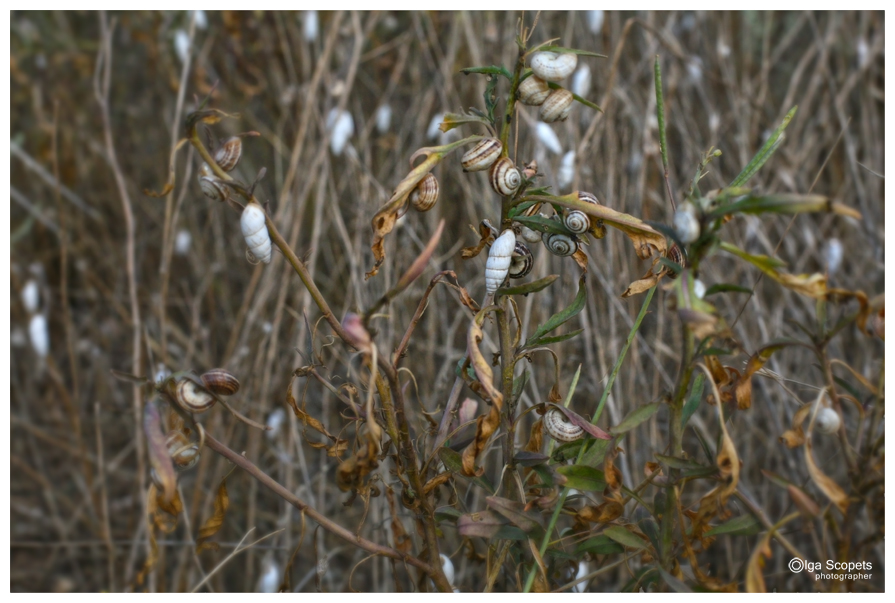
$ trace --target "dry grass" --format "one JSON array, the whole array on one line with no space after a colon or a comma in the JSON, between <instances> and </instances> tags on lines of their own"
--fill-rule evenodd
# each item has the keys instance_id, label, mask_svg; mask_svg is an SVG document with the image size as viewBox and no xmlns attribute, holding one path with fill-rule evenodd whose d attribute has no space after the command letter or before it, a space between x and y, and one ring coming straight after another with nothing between
<instances>
[{"instance_id":1,"label":"dry grass","mask_svg":"<svg viewBox=\"0 0 895 603\"><path fill-rule=\"evenodd\" d=\"M365 309L388 289L424 246L439 219L447 218L446 232L426 274L388 308L389 318L376 321L379 349L394 350L432 273L452 268L475 299L483 297L483 258L461 262L458 249L476 241L468 226L498 211L484 177L461 174L455 157L436 168L443 195L435 211L409 217L387 244L389 259L378 277L363 281L371 264L369 219L408 170L407 159L416 148L439 143L426 135L433 115L481 104L482 79L457 74L461 66L513 62L516 13L322 13L317 40L304 39L302 13L209 13L207 29L195 29L183 111L177 105L183 66L173 49L176 32L190 31L188 13L121 14L114 36L109 102L114 147L134 213L135 285L142 325L138 367L132 367L134 316L129 297L124 217L92 84L101 30L94 13L12 13L12 292L35 277L49 324L51 354L41 361L27 343L28 314L16 294L11 307L11 589L118 590L131 588L146 553L132 388L110 378L109 368L151 375L161 363L171 369L226 367L242 379L237 407L259 421L282 407L293 370L308 363L305 314L312 325L320 314L287 263L276 257L268 267L247 264L236 214L202 196L195 181L196 154L185 146L177 163L177 185L167 198L150 198L141 191L161 189L184 114L219 81L213 106L242 115L217 127L218 136L256 129L238 171L246 179L267 166L260 189L284 235L304 257L336 314ZM838 238L846 251L832 284L873 294L883 292L884 33L882 13L608 13L597 36L580 14L542 13L535 39L561 37L562 44L607 53L609 60L586 59L593 72L592 98L605 109L601 115L577 106L568 121L554 127L564 150L578 150L573 189L591 190L613 208L650 220L669 221L658 147L652 65L657 53L663 62L672 186L679 195L710 145L722 149L703 189L721 187L734 177L793 104L800 106L782 147L753 183L768 191L821 193L863 212L861 222L828 215L735 220L726 227L729 240L750 251L781 256L794 273L825 271L824 242ZM191 537L207 516L227 462L209 453L181 482L190 532L181 528L160 541L161 558L148 586L161 591L192 589L253 528L247 542L284 527L285 531L241 554L204 586L215 591L253 591L264 568L285 565L299 538L298 512L239 471L228 479L231 505L217 551L192 555ZM740 486L773 519L792 511L788 496L760 474L767 469L800 484L809 482L802 459L776 442L799 403L814 399L821 377L808 353L787 349L766 366L783 380L756 379L753 409L737 415L729 427L744 463ZM557 346L565 384L584 365L572 407L589 416L641 303L618 295L645 270L621 234L591 244L584 337ZM303 499L352 530L361 520L362 502L345 507L332 475L337 461L308 446L294 416L274 440L214 412L205 426ZM436 288L405 362L420 389L410 386L411 423L420 435L427 426L421 411L440 413L465 346L469 315L448 288ZM677 319L657 302L642 326L608 402L608 422L615 425L632 407L658 399L673 386L680 348ZM746 351L777 337L798 335L792 323L810 321L815 305L763 278L751 297L735 293L716 303ZM341 591L363 552L310 527L291 574L298 590ZM574 297L579 272L568 262L537 252L534 275L561 274L559 283L520 304L529 331ZM664 414L629 434L619 461L626 484L640 482L644 463L661 450ZM851 328L829 349L872 380L878 375L884 346ZM561 160L533 136L536 112L524 108L514 157L536 160L552 185ZM295 390L334 434L342 429L344 405L317 383L296 379ZM756 538L720 538L715 545L714 572L740 579ZM482 588L483 563L466 557L455 531L446 531L446 552L454 557L460 589ZM356 126L349 151L337 157L328 150L327 113L338 106L350 111ZM729 282L752 287L758 272L717 255L700 275L706 283ZM390 562L372 558L354 572L353 589L379 591L394 589ZM770 588L805 590L816 586L785 568L788 553L778 548L764 571ZM340 344L323 348L324 370L337 384L358 377L359 365ZM361 534L373 541L390 542L385 497L373 499ZM552 381L552 367L536 363L522 406L542 401ZM597 578L593 590L616 590L629 579L624 565ZM394 112L388 133L377 132L373 113L387 103ZM819 447L817 461L844 483L842 468ZM797 531L787 536L807 552L818 550L810 534ZM713 434L714 410L702 407L695 425ZM868 535L883 528L861 514L856 528ZM175 237L191 234L189 252L173 253ZM866 552L882 570L882 541ZM326 573L316 575L315 551L328 562ZM882 571L861 589L882 590ZM639 17L621 41L625 21ZM470 510L484 503L469 495Z\"/></svg>"}]
</instances>

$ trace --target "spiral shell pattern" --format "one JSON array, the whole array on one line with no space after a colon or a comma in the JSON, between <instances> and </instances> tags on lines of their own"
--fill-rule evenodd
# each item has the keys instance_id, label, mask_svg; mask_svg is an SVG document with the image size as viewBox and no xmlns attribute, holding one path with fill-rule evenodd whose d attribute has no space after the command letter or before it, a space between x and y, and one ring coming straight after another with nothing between
<instances>
[{"instance_id":1,"label":"spiral shell pattern","mask_svg":"<svg viewBox=\"0 0 895 603\"><path fill-rule=\"evenodd\" d=\"M530 63L532 70L537 77L548 82L559 82L572 74L577 66L578 59L576 54L568 53L558 53L546 51L535 52L532 57Z\"/></svg>"},{"instance_id":2,"label":"spiral shell pattern","mask_svg":"<svg viewBox=\"0 0 895 603\"><path fill-rule=\"evenodd\" d=\"M210 391L218 395L225 396L229 396L239 392L240 384L236 377L224 369L216 368L203 373L200 377L202 384Z\"/></svg>"},{"instance_id":3,"label":"spiral shell pattern","mask_svg":"<svg viewBox=\"0 0 895 603\"><path fill-rule=\"evenodd\" d=\"M551 406L547 411L543 418L543 427L545 432L552 438L557 441L564 442L572 442L583 438L585 434L584 429L568 421L561 411Z\"/></svg>"},{"instance_id":4,"label":"spiral shell pattern","mask_svg":"<svg viewBox=\"0 0 895 603\"><path fill-rule=\"evenodd\" d=\"M515 166L512 160L507 157L503 157L495 162L490 168L489 177L490 183L494 191L503 196L509 196L515 193L521 185L522 181L521 174Z\"/></svg>"},{"instance_id":5,"label":"spiral shell pattern","mask_svg":"<svg viewBox=\"0 0 895 603\"><path fill-rule=\"evenodd\" d=\"M216 401L213 395L206 389L189 378L181 378L176 385L176 400L181 407L190 412L197 413L204 412L213 406Z\"/></svg>"},{"instance_id":6,"label":"spiral shell pattern","mask_svg":"<svg viewBox=\"0 0 895 603\"><path fill-rule=\"evenodd\" d=\"M540 106L550 94L550 89L546 81L534 75L522 81L517 90L517 97L523 104L531 106Z\"/></svg>"},{"instance_id":7,"label":"spiral shell pattern","mask_svg":"<svg viewBox=\"0 0 895 603\"><path fill-rule=\"evenodd\" d=\"M198 173L198 181L201 189L204 195L216 201L224 201L228 196L226 187L221 182L214 174L211 169L207 164L203 164Z\"/></svg>"},{"instance_id":8,"label":"spiral shell pattern","mask_svg":"<svg viewBox=\"0 0 895 603\"><path fill-rule=\"evenodd\" d=\"M424 212L432 209L437 201L439 193L439 186L437 178L429 172L411 192L409 196L409 201L417 211Z\"/></svg>"},{"instance_id":9,"label":"spiral shell pattern","mask_svg":"<svg viewBox=\"0 0 895 603\"><path fill-rule=\"evenodd\" d=\"M180 471L188 469L194 466L200 459L198 444L189 441L186 435L180 431L172 431L167 434L166 445L168 453L174 464L176 470Z\"/></svg>"},{"instance_id":10,"label":"spiral shell pattern","mask_svg":"<svg viewBox=\"0 0 895 603\"><path fill-rule=\"evenodd\" d=\"M558 233L544 233L542 240L549 251L555 255L562 257L571 256L578 250L578 244L573 238L567 235Z\"/></svg>"},{"instance_id":11,"label":"spiral shell pattern","mask_svg":"<svg viewBox=\"0 0 895 603\"><path fill-rule=\"evenodd\" d=\"M570 231L576 234L582 234L588 231L590 227L590 221L588 215L582 211L574 209L567 209L564 213L563 222L566 228Z\"/></svg>"},{"instance_id":12,"label":"spiral shell pattern","mask_svg":"<svg viewBox=\"0 0 895 603\"><path fill-rule=\"evenodd\" d=\"M474 147L463 155L461 159L461 163L464 172L474 172L487 170L495 163L500 156L503 148L500 140L493 138L488 138L481 141Z\"/></svg>"},{"instance_id":13,"label":"spiral shell pattern","mask_svg":"<svg viewBox=\"0 0 895 603\"><path fill-rule=\"evenodd\" d=\"M256 203L248 203L245 208L240 219L241 229L250 253L257 261L265 263L270 263L272 255L272 247L270 238L265 221L265 214L262 208Z\"/></svg>"},{"instance_id":14,"label":"spiral shell pattern","mask_svg":"<svg viewBox=\"0 0 895 603\"><path fill-rule=\"evenodd\" d=\"M494 242L491 246L486 263L485 275L486 287L487 294L494 294L506 278L512 261L512 256L515 249L516 243L515 235L512 230L507 229Z\"/></svg>"},{"instance_id":15,"label":"spiral shell pattern","mask_svg":"<svg viewBox=\"0 0 895 603\"><path fill-rule=\"evenodd\" d=\"M511 260L510 267L508 273L510 278L517 279L522 278L529 274L533 267L533 259L530 249L522 242L517 240Z\"/></svg>"},{"instance_id":16,"label":"spiral shell pattern","mask_svg":"<svg viewBox=\"0 0 895 603\"><path fill-rule=\"evenodd\" d=\"M223 171L230 172L235 168L240 159L242 150L242 140L238 137L232 137L226 141L219 147L215 153L214 160Z\"/></svg>"},{"instance_id":17,"label":"spiral shell pattern","mask_svg":"<svg viewBox=\"0 0 895 603\"><path fill-rule=\"evenodd\" d=\"M606 235L606 228L602 219L593 220L591 217L591 226L588 232L597 239L603 239ZM596 205L602 205L594 194L586 191L578 191L578 196L579 200Z\"/></svg>"},{"instance_id":18,"label":"spiral shell pattern","mask_svg":"<svg viewBox=\"0 0 895 603\"><path fill-rule=\"evenodd\" d=\"M673 262L677 263L683 269L687 268L688 262L686 257L683 252L677 244L675 244L666 251L666 257ZM678 274L672 271L668 271L668 277L672 279L677 278Z\"/></svg>"},{"instance_id":19,"label":"spiral shell pattern","mask_svg":"<svg viewBox=\"0 0 895 603\"><path fill-rule=\"evenodd\" d=\"M570 91L563 89L558 89L552 91L540 107L539 116L544 122L551 123L559 121L565 121L568 117L570 113L573 99L573 95Z\"/></svg>"}]
</instances>

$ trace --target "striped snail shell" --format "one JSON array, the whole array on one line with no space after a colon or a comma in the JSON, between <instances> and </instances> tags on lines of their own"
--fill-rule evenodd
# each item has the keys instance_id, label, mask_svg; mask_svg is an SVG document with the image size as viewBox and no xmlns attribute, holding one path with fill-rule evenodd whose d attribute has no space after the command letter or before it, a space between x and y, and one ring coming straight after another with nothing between
<instances>
[{"instance_id":1,"label":"striped snail shell","mask_svg":"<svg viewBox=\"0 0 895 603\"><path fill-rule=\"evenodd\" d=\"M235 376L224 369L216 368L203 373L200 377L202 384L210 391L221 396L229 396L234 394L239 391L240 385L238 380Z\"/></svg>"},{"instance_id":2,"label":"striped snail shell","mask_svg":"<svg viewBox=\"0 0 895 603\"><path fill-rule=\"evenodd\" d=\"M586 232L590 229L590 221L588 215L581 210L573 209L566 209L563 218L563 223L568 230L576 234L582 234Z\"/></svg>"},{"instance_id":3,"label":"striped snail shell","mask_svg":"<svg viewBox=\"0 0 895 603\"><path fill-rule=\"evenodd\" d=\"M517 97L523 104L531 106L540 106L550 94L550 89L546 81L534 75L522 81L517 90Z\"/></svg>"},{"instance_id":4,"label":"striped snail shell","mask_svg":"<svg viewBox=\"0 0 895 603\"><path fill-rule=\"evenodd\" d=\"M228 197L227 189L215 175L207 164L203 164L199 171L198 178L201 190L205 196L217 201L223 201Z\"/></svg>"},{"instance_id":5,"label":"striped snail shell","mask_svg":"<svg viewBox=\"0 0 895 603\"><path fill-rule=\"evenodd\" d=\"M215 153L214 160L223 171L230 172L235 168L240 159L242 150L242 143L240 137L231 137L220 146Z\"/></svg>"},{"instance_id":6,"label":"striped snail shell","mask_svg":"<svg viewBox=\"0 0 895 603\"><path fill-rule=\"evenodd\" d=\"M192 467L199 461L200 457L198 444L189 441L186 435L180 431L172 431L167 434L166 443L167 451L174 464L176 470L180 471L188 469Z\"/></svg>"},{"instance_id":7,"label":"striped snail shell","mask_svg":"<svg viewBox=\"0 0 895 603\"><path fill-rule=\"evenodd\" d=\"M204 412L213 406L216 401L214 396L201 385L189 377L185 377L178 380L175 386L175 397L176 401L181 407L190 412L197 413Z\"/></svg>"},{"instance_id":8,"label":"striped snail shell","mask_svg":"<svg viewBox=\"0 0 895 603\"><path fill-rule=\"evenodd\" d=\"M464 172L474 172L487 170L495 163L500 156L503 148L500 140L493 138L486 138L462 156L461 161Z\"/></svg>"},{"instance_id":9,"label":"striped snail shell","mask_svg":"<svg viewBox=\"0 0 895 603\"><path fill-rule=\"evenodd\" d=\"M578 59L576 54L568 53L561 54L547 51L541 51L534 54L531 59L530 64L535 75L541 79L550 82L559 82L572 74L577 66Z\"/></svg>"},{"instance_id":10,"label":"striped snail shell","mask_svg":"<svg viewBox=\"0 0 895 603\"><path fill-rule=\"evenodd\" d=\"M510 278L516 279L523 278L531 272L533 265L533 258L531 252L526 244L517 240L515 246L508 273Z\"/></svg>"},{"instance_id":11,"label":"striped snail shell","mask_svg":"<svg viewBox=\"0 0 895 603\"><path fill-rule=\"evenodd\" d=\"M264 210L256 203L252 202L246 205L240 220L241 229L247 244L249 253L255 261L253 263L261 262L270 263L272 255L272 247L268 230L266 226Z\"/></svg>"},{"instance_id":12,"label":"striped snail shell","mask_svg":"<svg viewBox=\"0 0 895 603\"><path fill-rule=\"evenodd\" d=\"M543 429L552 439L562 442L572 442L583 438L585 434L584 429L570 422L559 409L550 406L543 418Z\"/></svg>"},{"instance_id":13,"label":"striped snail shell","mask_svg":"<svg viewBox=\"0 0 895 603\"><path fill-rule=\"evenodd\" d=\"M589 231L595 238L600 239L604 238L606 234L606 228L602 219L595 220L592 220L591 227ZM579 200L596 205L602 205L594 194L586 191L578 191L578 196Z\"/></svg>"},{"instance_id":14,"label":"striped snail shell","mask_svg":"<svg viewBox=\"0 0 895 603\"><path fill-rule=\"evenodd\" d=\"M573 99L573 95L570 91L563 89L553 90L540 107L539 116L544 122L551 123L559 121L565 121L570 113Z\"/></svg>"},{"instance_id":15,"label":"striped snail shell","mask_svg":"<svg viewBox=\"0 0 895 603\"><path fill-rule=\"evenodd\" d=\"M485 275L486 287L487 294L494 294L506 278L512 261L512 255L515 249L516 241L514 233L510 228L501 234L494 242L491 246L486 263Z\"/></svg>"},{"instance_id":16,"label":"striped snail shell","mask_svg":"<svg viewBox=\"0 0 895 603\"><path fill-rule=\"evenodd\" d=\"M683 269L687 268L688 264L686 256L677 244L675 244L666 251L666 257L673 262L677 263ZM672 279L677 278L678 274L672 271L668 271L668 277Z\"/></svg>"},{"instance_id":17,"label":"striped snail shell","mask_svg":"<svg viewBox=\"0 0 895 603\"><path fill-rule=\"evenodd\" d=\"M522 181L521 175L511 159L507 157L503 157L495 162L490 169L489 176L489 180L492 187L497 193L503 196L509 196L515 193L521 185Z\"/></svg>"},{"instance_id":18,"label":"striped snail shell","mask_svg":"<svg viewBox=\"0 0 895 603\"><path fill-rule=\"evenodd\" d=\"M562 257L571 256L578 250L578 244L573 238L565 234L555 233L544 233L542 240L549 251L555 255Z\"/></svg>"},{"instance_id":19,"label":"striped snail shell","mask_svg":"<svg viewBox=\"0 0 895 603\"><path fill-rule=\"evenodd\" d=\"M439 193L439 187L437 178L429 172L411 192L409 196L409 201L417 211L424 212L432 209L437 201Z\"/></svg>"}]
</instances>

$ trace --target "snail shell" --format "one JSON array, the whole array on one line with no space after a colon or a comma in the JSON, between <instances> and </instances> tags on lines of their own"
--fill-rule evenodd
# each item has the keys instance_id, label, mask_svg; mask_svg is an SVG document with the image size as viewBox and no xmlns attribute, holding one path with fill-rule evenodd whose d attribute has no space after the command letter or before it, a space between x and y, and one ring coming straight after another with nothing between
<instances>
[{"instance_id":1,"label":"snail shell","mask_svg":"<svg viewBox=\"0 0 895 603\"><path fill-rule=\"evenodd\" d=\"M515 166L512 160L507 157L503 157L495 162L490 169L489 176L489 180L492 187L497 193L503 196L509 196L515 193L521 185L522 181L521 174Z\"/></svg>"},{"instance_id":2,"label":"snail shell","mask_svg":"<svg viewBox=\"0 0 895 603\"><path fill-rule=\"evenodd\" d=\"M494 242L491 246L487 260L485 272L486 290L487 294L493 294L503 282L506 278L512 261L512 256L515 249L516 243L515 235L510 228L501 234Z\"/></svg>"},{"instance_id":3,"label":"snail shell","mask_svg":"<svg viewBox=\"0 0 895 603\"><path fill-rule=\"evenodd\" d=\"M555 233L544 233L542 240L549 251L555 255L562 257L571 256L578 250L578 244L573 238L565 234Z\"/></svg>"},{"instance_id":4,"label":"snail shell","mask_svg":"<svg viewBox=\"0 0 895 603\"><path fill-rule=\"evenodd\" d=\"M576 54L568 53L562 54L546 51L541 51L534 54L531 59L530 64L535 75L541 79L550 82L559 82L572 74L577 66L578 59Z\"/></svg>"},{"instance_id":5,"label":"snail shell","mask_svg":"<svg viewBox=\"0 0 895 603\"><path fill-rule=\"evenodd\" d=\"M679 241L683 244L690 244L698 239L700 235L700 226L695 207L689 202L685 202L675 211L673 219L673 227Z\"/></svg>"},{"instance_id":6,"label":"snail shell","mask_svg":"<svg viewBox=\"0 0 895 603\"><path fill-rule=\"evenodd\" d=\"M540 107L539 116L544 122L551 123L559 121L565 121L570 113L573 99L573 95L570 91L563 89L553 90Z\"/></svg>"},{"instance_id":7,"label":"snail shell","mask_svg":"<svg viewBox=\"0 0 895 603\"><path fill-rule=\"evenodd\" d=\"M229 396L235 394L240 389L240 384L238 380L235 376L224 369L216 368L203 373L200 377L202 384L210 391L221 396Z\"/></svg>"},{"instance_id":8,"label":"snail shell","mask_svg":"<svg viewBox=\"0 0 895 603\"><path fill-rule=\"evenodd\" d=\"M411 192L409 196L409 201L417 211L424 212L432 209L437 201L439 193L439 187L437 178L429 172Z\"/></svg>"},{"instance_id":9,"label":"snail shell","mask_svg":"<svg viewBox=\"0 0 895 603\"><path fill-rule=\"evenodd\" d=\"M819 410L816 419L817 430L825 434L832 434L839 431L841 424L841 420L839 415L833 408L824 407Z\"/></svg>"},{"instance_id":10,"label":"snail shell","mask_svg":"<svg viewBox=\"0 0 895 603\"><path fill-rule=\"evenodd\" d=\"M531 229L526 226L521 226L521 238L527 243L532 244L536 244L541 242L541 233L532 229Z\"/></svg>"},{"instance_id":11,"label":"snail shell","mask_svg":"<svg viewBox=\"0 0 895 603\"><path fill-rule=\"evenodd\" d=\"M461 161L464 172L473 172L488 170L495 162L499 158L503 148L500 140L493 138L488 138L481 141L474 147L462 156Z\"/></svg>"},{"instance_id":12,"label":"snail shell","mask_svg":"<svg viewBox=\"0 0 895 603\"><path fill-rule=\"evenodd\" d=\"M666 257L670 260L680 265L682 269L687 268L688 262L686 257L678 245L675 244L667 250ZM672 279L677 278L677 273L669 270L668 277Z\"/></svg>"},{"instance_id":13,"label":"snail shell","mask_svg":"<svg viewBox=\"0 0 895 603\"><path fill-rule=\"evenodd\" d=\"M512 257L508 273L510 278L517 279L522 278L529 274L533 267L533 258L530 250L522 241L516 241L515 248Z\"/></svg>"},{"instance_id":14,"label":"snail shell","mask_svg":"<svg viewBox=\"0 0 895 603\"><path fill-rule=\"evenodd\" d=\"M561 411L551 406L547 411L543 418L543 426L544 430L549 436L555 440L563 442L572 442L583 438L585 434L584 429L568 421Z\"/></svg>"},{"instance_id":15,"label":"snail shell","mask_svg":"<svg viewBox=\"0 0 895 603\"><path fill-rule=\"evenodd\" d=\"M550 94L550 89L546 81L534 75L522 81L517 90L517 97L523 104L531 106L540 106Z\"/></svg>"},{"instance_id":16,"label":"snail shell","mask_svg":"<svg viewBox=\"0 0 895 603\"><path fill-rule=\"evenodd\" d=\"M606 228L602 219L598 219L591 222L591 227L589 231L595 238L600 239L604 238L606 234ZM579 191L578 196L579 200L596 205L602 205L594 194L586 191Z\"/></svg>"},{"instance_id":17,"label":"snail shell","mask_svg":"<svg viewBox=\"0 0 895 603\"><path fill-rule=\"evenodd\" d=\"M582 211L574 209L567 209L564 213L563 222L566 228L570 231L576 234L582 234L586 232L590 229L590 221L588 215Z\"/></svg>"},{"instance_id":18,"label":"snail shell","mask_svg":"<svg viewBox=\"0 0 895 603\"><path fill-rule=\"evenodd\" d=\"M203 164L199 171L198 178L201 190L205 196L217 201L223 201L228 197L227 189L215 175L207 164Z\"/></svg>"},{"instance_id":19,"label":"snail shell","mask_svg":"<svg viewBox=\"0 0 895 603\"><path fill-rule=\"evenodd\" d=\"M262 208L256 203L248 203L242 214L240 222L243 235L244 235L249 252L257 261L265 263L270 263L272 255L272 247L269 234L265 221L265 214Z\"/></svg>"},{"instance_id":20,"label":"snail shell","mask_svg":"<svg viewBox=\"0 0 895 603\"><path fill-rule=\"evenodd\" d=\"M180 431L172 431L167 435L166 444L168 453L178 471L186 470L192 467L199 461L200 457L198 444L189 441L186 435Z\"/></svg>"},{"instance_id":21,"label":"snail shell","mask_svg":"<svg viewBox=\"0 0 895 603\"><path fill-rule=\"evenodd\" d=\"M175 387L175 395L177 403L183 408L189 412L198 413L204 412L213 406L216 401L214 396L201 385L188 378L182 378L177 383Z\"/></svg>"},{"instance_id":22,"label":"snail shell","mask_svg":"<svg viewBox=\"0 0 895 603\"><path fill-rule=\"evenodd\" d=\"M242 150L242 143L240 137L232 137L223 143L216 151L214 157L215 162L226 172L232 171L236 166L240 159Z\"/></svg>"}]
</instances>

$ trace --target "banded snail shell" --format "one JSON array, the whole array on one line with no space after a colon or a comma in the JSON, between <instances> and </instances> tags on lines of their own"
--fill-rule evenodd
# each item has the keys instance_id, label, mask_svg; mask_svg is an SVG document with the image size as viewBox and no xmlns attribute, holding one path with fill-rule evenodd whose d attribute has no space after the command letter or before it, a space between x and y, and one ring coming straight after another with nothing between
<instances>
[{"instance_id":1,"label":"banded snail shell","mask_svg":"<svg viewBox=\"0 0 895 603\"><path fill-rule=\"evenodd\" d=\"M215 152L214 159L218 166L226 172L230 172L235 168L241 157L242 147L242 140L238 137L232 137L223 143Z\"/></svg>"},{"instance_id":2,"label":"banded snail shell","mask_svg":"<svg viewBox=\"0 0 895 603\"><path fill-rule=\"evenodd\" d=\"M474 147L462 156L461 161L464 172L474 172L487 170L495 163L500 156L503 148L500 140L493 138L488 138L481 141Z\"/></svg>"},{"instance_id":3,"label":"banded snail shell","mask_svg":"<svg viewBox=\"0 0 895 603\"><path fill-rule=\"evenodd\" d=\"M216 401L214 396L200 384L187 377L188 378L182 378L176 383L175 390L176 401L181 407L190 412L197 413L204 412L213 406Z\"/></svg>"},{"instance_id":4,"label":"banded snail shell","mask_svg":"<svg viewBox=\"0 0 895 603\"><path fill-rule=\"evenodd\" d=\"M516 241L514 233L510 228L501 234L494 242L491 246L486 263L485 275L486 287L487 294L494 294L506 278L512 261L512 255L515 249Z\"/></svg>"},{"instance_id":5,"label":"banded snail shell","mask_svg":"<svg viewBox=\"0 0 895 603\"><path fill-rule=\"evenodd\" d=\"M522 242L517 240L515 246L508 273L509 277L515 279L523 278L530 273L533 267L533 259L530 249Z\"/></svg>"},{"instance_id":6,"label":"banded snail shell","mask_svg":"<svg viewBox=\"0 0 895 603\"><path fill-rule=\"evenodd\" d=\"M250 254L257 262L270 263L272 255L272 247L270 237L266 225L265 211L256 203L252 202L246 205L240 220L241 228Z\"/></svg>"},{"instance_id":7,"label":"banded snail shell","mask_svg":"<svg viewBox=\"0 0 895 603\"><path fill-rule=\"evenodd\" d=\"M577 66L578 59L576 54L568 53L563 54L546 51L541 51L534 54L531 59L530 64L535 75L541 79L550 82L559 82L572 74Z\"/></svg>"},{"instance_id":8,"label":"banded snail shell","mask_svg":"<svg viewBox=\"0 0 895 603\"><path fill-rule=\"evenodd\" d=\"M580 210L574 209L568 209L564 211L563 222L566 228L570 231L576 234L582 234L586 232L590 229L590 220L587 214Z\"/></svg>"},{"instance_id":9,"label":"banded snail shell","mask_svg":"<svg viewBox=\"0 0 895 603\"><path fill-rule=\"evenodd\" d=\"M667 250L666 257L673 262L677 263L683 269L687 268L688 264L686 256L678 245L675 244ZM668 277L674 280L679 275L675 272L669 270Z\"/></svg>"},{"instance_id":10,"label":"banded snail shell","mask_svg":"<svg viewBox=\"0 0 895 603\"><path fill-rule=\"evenodd\" d=\"M201 190L205 196L217 201L224 201L228 195L227 189L215 175L207 164L203 164L199 171L198 178Z\"/></svg>"},{"instance_id":11,"label":"banded snail shell","mask_svg":"<svg viewBox=\"0 0 895 603\"><path fill-rule=\"evenodd\" d=\"M522 181L521 174L515 166L512 160L507 157L503 157L495 162L490 168L489 181L494 191L503 196L509 196L515 193L521 185Z\"/></svg>"},{"instance_id":12,"label":"banded snail shell","mask_svg":"<svg viewBox=\"0 0 895 603\"><path fill-rule=\"evenodd\" d=\"M546 81L534 75L533 75L521 82L517 91L517 97L523 104L531 106L540 106L550 94L550 89Z\"/></svg>"},{"instance_id":13,"label":"banded snail shell","mask_svg":"<svg viewBox=\"0 0 895 603\"><path fill-rule=\"evenodd\" d=\"M565 121L568 117L570 113L573 99L573 95L570 91L563 89L553 90L540 107L539 116L544 122L551 123L559 121Z\"/></svg>"},{"instance_id":14,"label":"banded snail shell","mask_svg":"<svg viewBox=\"0 0 895 603\"><path fill-rule=\"evenodd\" d=\"M591 226L589 231L591 235L598 239L603 239L606 235L606 228L602 219L593 220L591 217ZM586 191L578 191L578 196L579 200L596 205L602 205L594 194Z\"/></svg>"},{"instance_id":15,"label":"banded snail shell","mask_svg":"<svg viewBox=\"0 0 895 603\"><path fill-rule=\"evenodd\" d=\"M186 435L180 431L172 431L167 434L166 445L168 453L174 464L176 470L180 471L188 469L192 467L198 462L200 457L198 444L189 441Z\"/></svg>"},{"instance_id":16,"label":"banded snail shell","mask_svg":"<svg viewBox=\"0 0 895 603\"><path fill-rule=\"evenodd\" d=\"M583 438L585 434L584 429L570 422L559 409L550 406L543 418L543 426L544 430L549 436L555 440L563 442L572 442Z\"/></svg>"},{"instance_id":17,"label":"banded snail shell","mask_svg":"<svg viewBox=\"0 0 895 603\"><path fill-rule=\"evenodd\" d=\"M839 431L841 424L841 419L838 413L833 408L824 407L819 410L817 414L816 421L817 430L825 434L832 434Z\"/></svg>"},{"instance_id":18,"label":"banded snail shell","mask_svg":"<svg viewBox=\"0 0 895 603\"><path fill-rule=\"evenodd\" d=\"M216 368L203 373L200 377L202 384L210 391L221 396L229 396L239 392L240 384L236 377L224 369Z\"/></svg>"},{"instance_id":19,"label":"banded snail shell","mask_svg":"<svg viewBox=\"0 0 895 603\"><path fill-rule=\"evenodd\" d=\"M421 212L425 212L433 208L438 199L439 191L439 186L437 178L429 172L411 192L409 196L409 201L414 208Z\"/></svg>"},{"instance_id":20,"label":"banded snail shell","mask_svg":"<svg viewBox=\"0 0 895 603\"><path fill-rule=\"evenodd\" d=\"M555 233L544 233L542 240L549 251L555 255L562 257L571 256L578 250L578 244L573 238L565 234Z\"/></svg>"}]
</instances>

